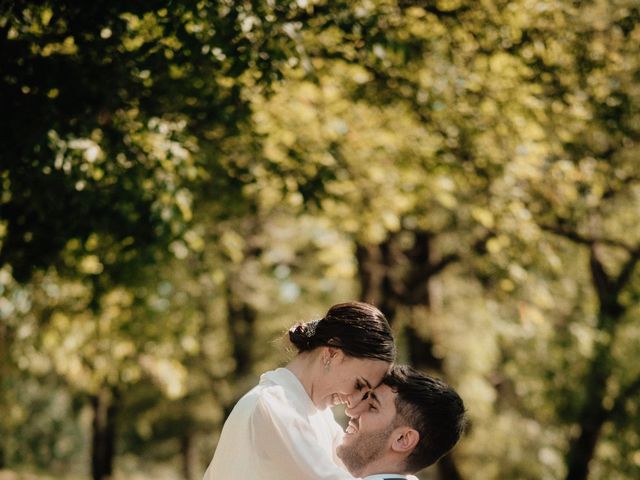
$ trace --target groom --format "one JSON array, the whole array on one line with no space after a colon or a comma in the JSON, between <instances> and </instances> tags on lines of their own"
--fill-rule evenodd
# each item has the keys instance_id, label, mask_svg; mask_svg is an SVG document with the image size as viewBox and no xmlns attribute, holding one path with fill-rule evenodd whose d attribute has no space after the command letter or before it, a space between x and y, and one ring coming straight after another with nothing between
<instances>
[{"instance_id":1,"label":"groom","mask_svg":"<svg viewBox=\"0 0 640 480\"><path fill-rule=\"evenodd\" d=\"M427 376L408 366L395 366L382 383L362 401L352 408L347 408L346 413L350 418L342 444L337 448L337 454L354 477L370 480L402 480L435 462L453 448L461 436L465 422L465 411L463 401L453 389L439 380Z\"/></svg>"}]
</instances>

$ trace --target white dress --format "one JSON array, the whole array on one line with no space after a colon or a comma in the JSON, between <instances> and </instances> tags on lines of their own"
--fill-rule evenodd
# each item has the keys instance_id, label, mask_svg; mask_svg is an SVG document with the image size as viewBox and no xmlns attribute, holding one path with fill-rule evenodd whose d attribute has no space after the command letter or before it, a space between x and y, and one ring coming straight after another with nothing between
<instances>
[{"instance_id":1,"label":"white dress","mask_svg":"<svg viewBox=\"0 0 640 480\"><path fill-rule=\"evenodd\" d=\"M259 384L241 398L224 424L220 439L211 462L204 476L204 480L354 480L335 455L335 451L342 438L343 430L336 422L330 409L318 410L295 375L285 367L262 374Z\"/></svg>"}]
</instances>

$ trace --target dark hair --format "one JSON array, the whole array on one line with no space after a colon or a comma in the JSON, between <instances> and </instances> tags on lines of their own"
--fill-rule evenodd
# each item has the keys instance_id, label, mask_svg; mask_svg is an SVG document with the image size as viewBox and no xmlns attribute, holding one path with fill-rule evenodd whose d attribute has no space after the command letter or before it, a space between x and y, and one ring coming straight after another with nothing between
<instances>
[{"instance_id":1,"label":"dark hair","mask_svg":"<svg viewBox=\"0 0 640 480\"><path fill-rule=\"evenodd\" d=\"M417 445L406 460L406 466L407 472L414 473L434 463L452 449L460 438L464 430L466 423L464 403L455 390L440 380L428 376L408 366L394 366L384 379L384 383L393 389L397 394L395 401L396 411L396 424L401 425L408 425L418 431L420 437Z\"/></svg>"},{"instance_id":2,"label":"dark hair","mask_svg":"<svg viewBox=\"0 0 640 480\"><path fill-rule=\"evenodd\" d=\"M339 348L347 355L354 357L379 359L391 363L395 358L395 345L390 327L384 315L375 306L361 302L350 302L333 305L322 319L296 325L289 330L289 339L299 352L310 351L321 346L327 346Z\"/></svg>"}]
</instances>

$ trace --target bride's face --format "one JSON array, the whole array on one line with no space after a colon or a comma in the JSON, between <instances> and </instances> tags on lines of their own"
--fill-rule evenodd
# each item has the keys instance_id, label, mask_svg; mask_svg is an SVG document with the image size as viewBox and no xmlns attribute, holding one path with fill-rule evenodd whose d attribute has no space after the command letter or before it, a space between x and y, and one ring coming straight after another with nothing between
<instances>
[{"instance_id":1,"label":"bride's face","mask_svg":"<svg viewBox=\"0 0 640 480\"><path fill-rule=\"evenodd\" d=\"M328 348L322 357L322 369L312 395L312 399L315 405L320 409L339 404L346 404L351 408L355 407L363 398L366 393L380 384L389 367L389 363L381 360L373 359L352 357L344 354L341 350Z\"/></svg>"}]
</instances>

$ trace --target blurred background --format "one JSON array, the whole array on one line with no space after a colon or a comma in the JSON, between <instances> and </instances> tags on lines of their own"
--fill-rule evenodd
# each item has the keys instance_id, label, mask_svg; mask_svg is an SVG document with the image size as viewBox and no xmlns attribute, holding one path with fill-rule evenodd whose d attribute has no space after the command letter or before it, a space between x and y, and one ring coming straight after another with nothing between
<instances>
[{"instance_id":1,"label":"blurred background","mask_svg":"<svg viewBox=\"0 0 640 480\"><path fill-rule=\"evenodd\" d=\"M334 303L358 298L378 305L387 316L398 338L400 359L451 383L464 397L472 424L455 453L422 473L422 480L563 479L640 479L640 66L640 2L636 0L387 0L9 1L0 6L0 479L200 479L210 460L225 416L263 371L283 364L290 357L283 334L292 323L318 318Z\"/></svg>"}]
</instances>

